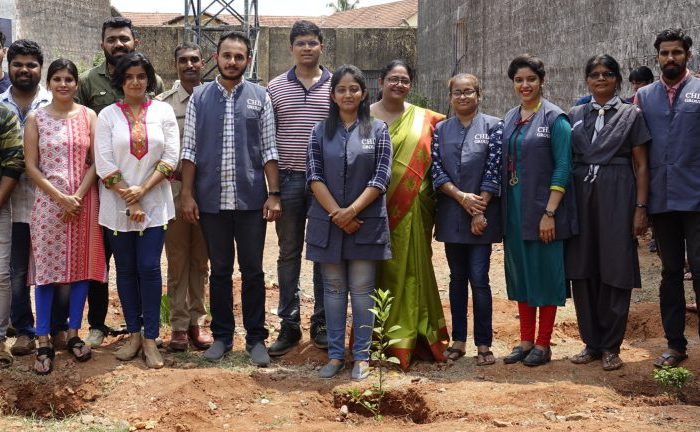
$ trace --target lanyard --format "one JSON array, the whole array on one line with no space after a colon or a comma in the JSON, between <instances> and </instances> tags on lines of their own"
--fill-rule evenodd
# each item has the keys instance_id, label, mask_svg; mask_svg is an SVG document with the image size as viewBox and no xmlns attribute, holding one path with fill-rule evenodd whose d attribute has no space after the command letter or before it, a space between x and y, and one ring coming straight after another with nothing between
<instances>
[{"instance_id":1,"label":"lanyard","mask_svg":"<svg viewBox=\"0 0 700 432\"><path fill-rule=\"evenodd\" d=\"M519 180L517 172L517 137L524 126L528 124L541 107L541 100L537 106L527 118L517 120L515 129L509 140L509 144L513 146L510 150L507 162L507 170L510 175L509 183L511 187L518 184Z\"/></svg>"}]
</instances>

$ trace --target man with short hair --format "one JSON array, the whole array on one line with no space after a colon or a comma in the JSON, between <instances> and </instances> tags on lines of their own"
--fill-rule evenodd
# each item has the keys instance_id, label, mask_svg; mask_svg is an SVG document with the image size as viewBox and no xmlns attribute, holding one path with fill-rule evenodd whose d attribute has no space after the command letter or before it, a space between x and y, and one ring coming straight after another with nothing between
<instances>
[{"instance_id":1,"label":"man with short hair","mask_svg":"<svg viewBox=\"0 0 700 432\"><path fill-rule=\"evenodd\" d=\"M165 238L165 247L168 264L167 268L168 274L167 283L172 333L169 347L171 351L186 351L190 341L197 349L207 349L212 343L211 336L204 327L207 312L204 306L205 283L208 275L208 260L206 248L199 223L192 224L182 219L180 202L181 170L178 166L171 184L176 211L176 219L169 223ZM174 54L176 68L179 80L175 82L171 89L156 97L172 106L177 119L181 138L183 134L186 107L194 88L201 84L201 75L204 64L200 46L190 42L184 42L176 47Z\"/></svg>"},{"instance_id":2,"label":"man with short hair","mask_svg":"<svg viewBox=\"0 0 700 432\"><path fill-rule=\"evenodd\" d=\"M318 26L311 22L302 20L294 23L290 33L290 51L294 59L294 67L269 82L267 89L275 112L277 132L276 139L279 155L281 197L284 213L276 224L278 238L279 254L277 263L279 294L277 314L281 320L280 334L269 350L270 356L280 356L290 351L301 340L300 319L299 280L307 210L311 199L306 182L306 156L309 138L314 125L327 117L330 104L329 94L331 72L319 64L323 48L323 37ZM314 309L311 319L311 341L318 348L326 349L328 345L326 332L323 297L324 293L319 263L313 263Z\"/></svg>"},{"instance_id":3,"label":"man with short hair","mask_svg":"<svg viewBox=\"0 0 700 432\"><path fill-rule=\"evenodd\" d=\"M101 64L83 73L80 77L80 84L78 88L77 97L80 103L92 109L98 114L104 108L125 97L122 88L116 88L112 86L111 77L117 62L122 56L134 51L139 44L139 40L136 36L130 19L122 17L112 17L103 22L102 29L100 47L104 51L105 61ZM90 330L85 342L92 347L99 347L110 330L105 322L108 311L109 294L108 284L95 281L91 281L88 293L88 321ZM105 255L108 265L112 254L108 237L109 233L107 229L103 228ZM163 80L156 74L156 90L151 97L164 91Z\"/></svg>"},{"instance_id":4,"label":"man with short hair","mask_svg":"<svg viewBox=\"0 0 700 432\"><path fill-rule=\"evenodd\" d=\"M17 183L20 176L24 170L23 147L19 122L13 111L3 104L0 104L0 369L10 366L13 362L13 355L5 348L6 333L9 322L12 297L10 283L10 266L12 226L10 204L10 196Z\"/></svg>"},{"instance_id":5,"label":"man with short hair","mask_svg":"<svg viewBox=\"0 0 700 432\"><path fill-rule=\"evenodd\" d=\"M282 210L280 200L274 115L270 100L264 88L245 80L243 75L252 60L250 40L244 33L234 31L221 34L215 57L219 74L214 81L195 88L187 107L185 122L182 158L182 189L180 194L182 213L185 219L191 223L200 222L209 254L211 270L210 281L210 301L214 342L204 355L208 360L217 361L232 349L234 328L232 279L235 244L242 281L241 291L243 322L246 332L246 349L253 363L262 367L269 365L270 359L265 344L268 333L265 323L265 286L262 265L266 228L265 220L271 222L278 219Z\"/></svg>"},{"instance_id":6,"label":"man with short hair","mask_svg":"<svg viewBox=\"0 0 700 432\"><path fill-rule=\"evenodd\" d=\"M687 358L685 330L684 253L687 247L687 258L693 277L693 287L697 299L700 293L700 173L698 169L700 162L700 80L692 75L686 66L691 55L692 39L680 29L666 29L658 35L654 44L662 74L659 80L638 90L635 101L641 110L652 137L649 150L650 182L649 202L638 203L637 207L648 207L662 265L662 277L659 296L662 322L669 349L654 362L655 367L675 367Z\"/></svg>"},{"instance_id":7,"label":"man with short hair","mask_svg":"<svg viewBox=\"0 0 700 432\"><path fill-rule=\"evenodd\" d=\"M12 354L18 356L31 354L35 348L34 318L31 305L30 288L27 283L27 277L31 253L29 224L34 203L34 183L23 173L11 196L12 216L12 250L10 262L12 296L11 321L17 335L17 339L11 349ZM0 102L13 111L17 118L22 132L29 113L51 103L51 94L40 85L43 54L39 45L32 40L20 39L10 45L7 56L8 60L8 73L11 83L10 87L0 95ZM54 296L54 309L57 313L52 315L52 333L56 334L60 327L65 330L65 324L67 300L65 295ZM56 287L58 293L65 294L66 290ZM64 325L59 324L61 318Z\"/></svg>"},{"instance_id":8,"label":"man with short hair","mask_svg":"<svg viewBox=\"0 0 700 432\"><path fill-rule=\"evenodd\" d=\"M11 83L9 78L9 74L4 72L0 66L0 93L5 92L9 87ZM2 64L4 58L7 53L7 48L5 48L6 38L4 34L0 31L0 65Z\"/></svg>"}]
</instances>

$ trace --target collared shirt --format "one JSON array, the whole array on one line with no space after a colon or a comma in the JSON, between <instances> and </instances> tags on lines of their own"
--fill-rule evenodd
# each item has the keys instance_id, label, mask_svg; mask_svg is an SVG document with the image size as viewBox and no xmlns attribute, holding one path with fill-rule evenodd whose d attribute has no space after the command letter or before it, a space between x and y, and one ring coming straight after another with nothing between
<instances>
[{"instance_id":1,"label":"collared shirt","mask_svg":"<svg viewBox=\"0 0 700 432\"><path fill-rule=\"evenodd\" d=\"M188 102L191 94L187 92L181 84L180 80L176 80L171 89L156 96L156 99L160 100L170 105L173 109L175 113L179 129L182 137L184 128L185 116Z\"/></svg>"},{"instance_id":2,"label":"collared shirt","mask_svg":"<svg viewBox=\"0 0 700 432\"><path fill-rule=\"evenodd\" d=\"M674 86L669 86L665 81L662 74L660 81L667 93L669 101L669 105L672 106L676 94L678 90L685 81L691 76L690 71L686 69L684 77L678 82Z\"/></svg>"},{"instance_id":3,"label":"collared shirt","mask_svg":"<svg viewBox=\"0 0 700 432\"><path fill-rule=\"evenodd\" d=\"M223 122L223 130L220 178L221 183L220 210L236 210L235 140L234 131L234 108L235 100L234 95L239 86L243 85L244 79L229 92L220 82L219 75L215 80L217 87L221 92L225 101L225 110ZM263 110L260 120L261 154L264 165L271 160L279 160L275 141L275 123L274 114L269 94L266 94ZM196 124L197 114L195 105L188 102L185 118L182 152L182 159L196 164Z\"/></svg>"},{"instance_id":4,"label":"collared shirt","mask_svg":"<svg viewBox=\"0 0 700 432\"><path fill-rule=\"evenodd\" d=\"M11 196L12 212L12 219L13 223L29 223L31 218L31 213L34 202L34 184L26 174L22 174ZM52 95L40 85L37 94L25 113L15 101L11 93L11 87L7 89L4 93L0 94L0 102L4 104L13 111L18 118L23 136L24 127L29 113L41 107L48 105L51 101Z\"/></svg>"},{"instance_id":5,"label":"collared shirt","mask_svg":"<svg viewBox=\"0 0 700 432\"><path fill-rule=\"evenodd\" d=\"M94 110L97 114L106 107L124 98L123 90L112 87L111 78L107 71L107 65L105 62L83 73L80 77L80 84L76 95L79 102L84 105ZM154 94L148 94L152 97L165 91L162 79L156 74L156 88Z\"/></svg>"},{"instance_id":6,"label":"collared shirt","mask_svg":"<svg viewBox=\"0 0 700 432\"><path fill-rule=\"evenodd\" d=\"M306 168L306 154L310 134L315 124L327 117L330 105L330 84L331 72L321 65L322 74L319 80L307 89L297 77L295 67L271 80L267 87L274 110L276 122L276 142L280 158L279 163L280 170L290 170L303 172Z\"/></svg>"},{"instance_id":7,"label":"collared shirt","mask_svg":"<svg viewBox=\"0 0 700 432\"><path fill-rule=\"evenodd\" d=\"M0 93L4 92L10 87L11 83L10 79L9 78L9 73L5 72L2 79L0 79Z\"/></svg>"}]
</instances>

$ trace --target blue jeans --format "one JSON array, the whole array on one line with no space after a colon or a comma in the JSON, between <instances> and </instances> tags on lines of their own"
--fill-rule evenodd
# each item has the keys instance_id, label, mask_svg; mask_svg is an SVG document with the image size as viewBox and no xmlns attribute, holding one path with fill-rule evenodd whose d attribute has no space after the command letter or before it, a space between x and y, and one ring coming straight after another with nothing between
<instances>
[{"instance_id":1,"label":"blue jeans","mask_svg":"<svg viewBox=\"0 0 700 432\"><path fill-rule=\"evenodd\" d=\"M262 266L266 229L266 222L262 217L262 210L223 210L218 213L200 213L200 223L206 244L210 261L210 302L212 319L211 328L215 340L223 342L226 347L232 347L235 324L233 312L233 292L232 280L235 254L237 252L242 281L241 292L243 323L246 332L246 345L251 346L264 341L268 336L268 331L265 325L265 293L264 274Z\"/></svg>"},{"instance_id":2,"label":"blue jeans","mask_svg":"<svg viewBox=\"0 0 700 432\"><path fill-rule=\"evenodd\" d=\"M115 261L117 284L117 288L128 332L135 333L140 331L143 323L145 339L156 339L159 335L162 280L160 260L164 244L165 233L164 228L159 226L146 229L142 233L134 231L130 232L119 232L115 235L111 235L109 239Z\"/></svg>"},{"instance_id":3,"label":"blue jeans","mask_svg":"<svg viewBox=\"0 0 700 432\"><path fill-rule=\"evenodd\" d=\"M374 315L369 311L374 305L374 301L370 296L375 290L376 261L365 260L343 261L339 264L321 264L324 289L324 299L328 341L328 359L345 360L345 335L347 315L348 291L350 295L352 312L354 341L352 348L352 354L355 361L365 361L369 359Z\"/></svg>"},{"instance_id":4,"label":"blue jeans","mask_svg":"<svg viewBox=\"0 0 700 432\"><path fill-rule=\"evenodd\" d=\"M27 284L27 278L31 245L30 238L30 227L28 223L17 222L12 224L12 243L10 263L10 281L12 294L10 322L20 336L28 336L32 338L35 336L34 317L31 306L30 288ZM67 329L66 322L68 315L69 289L68 285L56 285L53 298L51 332Z\"/></svg>"},{"instance_id":5,"label":"blue jeans","mask_svg":"<svg viewBox=\"0 0 700 432\"><path fill-rule=\"evenodd\" d=\"M54 303L54 298L55 290L60 286L51 284L45 285L38 285L35 290L36 318L37 323L36 330L37 336L48 336L51 328L52 312L52 306ZM89 281L80 281L69 284L69 328L73 330L79 330L81 326L84 308L88 291Z\"/></svg>"},{"instance_id":6,"label":"blue jeans","mask_svg":"<svg viewBox=\"0 0 700 432\"><path fill-rule=\"evenodd\" d=\"M306 187L306 172L283 170L280 174L280 188L283 213L281 219L276 222L276 230L278 238L279 253L277 264L279 291L279 301L277 312L283 326L300 327L299 279L304 241L306 217L311 200L311 196ZM323 283L319 263L313 263L314 310L311 319L312 327L325 324Z\"/></svg>"},{"instance_id":7,"label":"blue jeans","mask_svg":"<svg viewBox=\"0 0 700 432\"><path fill-rule=\"evenodd\" d=\"M491 244L482 245L470 244L446 243L445 248L450 274L449 294L452 319L452 340L457 341L466 341L467 331L468 284L471 284L473 299L474 342L476 346L491 346L493 337L492 322L492 298L489 277L490 257L492 248Z\"/></svg>"}]
</instances>

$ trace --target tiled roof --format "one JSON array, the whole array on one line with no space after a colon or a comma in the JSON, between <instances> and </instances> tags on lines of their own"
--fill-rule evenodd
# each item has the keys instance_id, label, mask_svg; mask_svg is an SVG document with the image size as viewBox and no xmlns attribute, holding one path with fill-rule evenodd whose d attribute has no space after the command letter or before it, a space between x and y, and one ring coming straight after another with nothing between
<instances>
[{"instance_id":1,"label":"tiled roof","mask_svg":"<svg viewBox=\"0 0 700 432\"><path fill-rule=\"evenodd\" d=\"M347 11L335 13L324 20L322 27L333 28L372 28L395 27L402 27L406 26L406 20L415 15L418 10L418 0L403 0L374 6L364 7Z\"/></svg>"},{"instance_id":2,"label":"tiled roof","mask_svg":"<svg viewBox=\"0 0 700 432\"><path fill-rule=\"evenodd\" d=\"M311 21L322 27L329 28L367 28L400 27L406 26L406 21L417 13L418 7L418 0L402 0L375 6L363 7L353 10L335 13L329 16L258 16L261 27L291 27L295 21L303 19ZM122 16L131 19L135 27L148 27L168 25L182 25L183 13L154 13L132 12L120 12ZM217 19L232 25L240 24L237 18L228 14L219 14ZM206 12L204 15L212 16Z\"/></svg>"}]
</instances>

